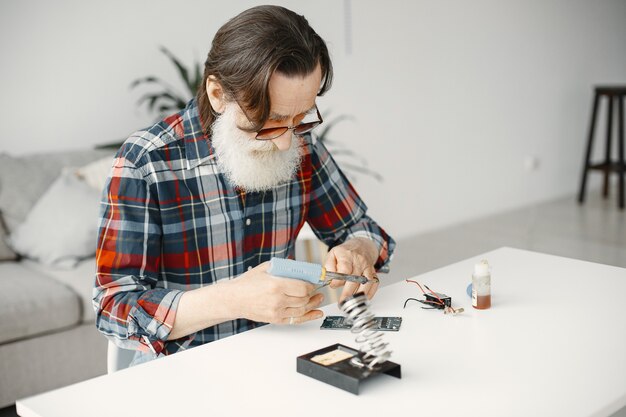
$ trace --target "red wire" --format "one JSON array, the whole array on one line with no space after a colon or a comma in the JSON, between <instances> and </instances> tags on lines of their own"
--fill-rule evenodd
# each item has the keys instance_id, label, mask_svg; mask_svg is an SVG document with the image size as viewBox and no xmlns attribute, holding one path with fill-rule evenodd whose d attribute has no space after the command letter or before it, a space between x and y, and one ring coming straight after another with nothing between
<instances>
[{"instance_id":1,"label":"red wire","mask_svg":"<svg viewBox=\"0 0 626 417\"><path fill-rule=\"evenodd\" d=\"M438 297L437 293L436 293L431 290L426 286L425 286L429 291L429 292L437 298L442 305L445 305L442 300Z\"/></svg>"},{"instance_id":2,"label":"red wire","mask_svg":"<svg viewBox=\"0 0 626 417\"><path fill-rule=\"evenodd\" d=\"M408 282L412 283L417 284L422 292L422 293L426 294L422 287L417 281L406 279L406 282Z\"/></svg>"},{"instance_id":3,"label":"red wire","mask_svg":"<svg viewBox=\"0 0 626 417\"><path fill-rule=\"evenodd\" d=\"M425 286L431 294L435 296L439 302L440 303L437 303L433 301L432 303L442 305L445 307L445 303L440 299L436 293L426 286ZM408 279L404 281L412 283L417 284L424 295L426 295L426 293L423 289L421 285L416 281ZM456 311L452 306L448 306L453 310L451 311L456 312Z\"/></svg>"}]
</instances>

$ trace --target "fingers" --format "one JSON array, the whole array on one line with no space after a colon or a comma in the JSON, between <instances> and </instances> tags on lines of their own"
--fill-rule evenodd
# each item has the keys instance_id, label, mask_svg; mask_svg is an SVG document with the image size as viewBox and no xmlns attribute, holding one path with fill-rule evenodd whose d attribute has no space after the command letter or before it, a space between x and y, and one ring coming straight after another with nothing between
<instances>
[{"instance_id":1,"label":"fingers","mask_svg":"<svg viewBox=\"0 0 626 417\"><path fill-rule=\"evenodd\" d=\"M296 279L292 279L273 276L267 273L270 263L266 262L246 272L232 281L232 285L236 289L233 293L237 299L239 308L236 312L237 316L251 320L267 323L283 323L288 316L285 312L286 307L300 308L300 310L291 312L292 316L300 317L305 315L320 304L324 296L311 297L316 287L312 283ZM318 317L315 315L307 315L308 320Z\"/></svg>"},{"instance_id":2,"label":"fingers","mask_svg":"<svg viewBox=\"0 0 626 417\"><path fill-rule=\"evenodd\" d=\"M360 285L360 284L352 282L346 282L339 298L339 303L340 303L357 292L358 292Z\"/></svg>"},{"instance_id":3,"label":"fingers","mask_svg":"<svg viewBox=\"0 0 626 417\"><path fill-rule=\"evenodd\" d=\"M368 283L362 286L360 290L364 292L368 299L372 299L378 289L379 285L379 280L376 272L373 266L366 269L363 273L364 276L368 278Z\"/></svg>"},{"instance_id":4,"label":"fingers","mask_svg":"<svg viewBox=\"0 0 626 417\"><path fill-rule=\"evenodd\" d=\"M279 280L280 290L283 294L290 297L294 297L301 298L306 297L314 291L316 287L311 283L295 279L276 278Z\"/></svg>"},{"instance_id":5,"label":"fingers","mask_svg":"<svg viewBox=\"0 0 626 417\"><path fill-rule=\"evenodd\" d=\"M325 261L324 267L329 271L334 272L338 272L346 274L354 274L355 261L352 256L350 252L343 250L339 247L335 247L328 254Z\"/></svg>"},{"instance_id":6,"label":"fingers","mask_svg":"<svg viewBox=\"0 0 626 417\"><path fill-rule=\"evenodd\" d=\"M337 272L345 274L358 274L361 272L359 271L355 271L355 267L357 267L353 261L353 260L346 257L342 257L337 259L336 266L336 271L334 272Z\"/></svg>"},{"instance_id":7,"label":"fingers","mask_svg":"<svg viewBox=\"0 0 626 417\"><path fill-rule=\"evenodd\" d=\"M289 325L296 325L304 323L309 321L318 319L323 317L323 312L320 310L311 310L302 316L296 317L287 317L283 320L282 324Z\"/></svg>"},{"instance_id":8,"label":"fingers","mask_svg":"<svg viewBox=\"0 0 626 417\"><path fill-rule=\"evenodd\" d=\"M284 318L294 317L298 317L302 316L306 314L310 311L320 306L324 298L323 294L319 293L314 295L303 305L292 305L285 308L283 314L282 314Z\"/></svg>"},{"instance_id":9,"label":"fingers","mask_svg":"<svg viewBox=\"0 0 626 417\"><path fill-rule=\"evenodd\" d=\"M353 274L354 269L354 265L348 257L341 253L342 251L334 247L329 253L326 259L325 263L325 267L327 271L344 273L347 274ZM339 280L332 280L330 283L330 287L334 289L344 286L345 281ZM339 256L336 254L339 253Z\"/></svg>"},{"instance_id":10,"label":"fingers","mask_svg":"<svg viewBox=\"0 0 626 417\"><path fill-rule=\"evenodd\" d=\"M293 279L280 277L277 277L270 275L271 278L275 280L274 283L276 291L289 297L306 297L315 290L316 286L309 282L297 279Z\"/></svg>"},{"instance_id":11,"label":"fingers","mask_svg":"<svg viewBox=\"0 0 626 417\"><path fill-rule=\"evenodd\" d=\"M309 282L297 279L291 279L267 274L276 280L275 283L279 288L276 289L283 294L292 297L305 297L315 290L315 285ZM267 261L260 264L252 270L266 273L270 265L270 261Z\"/></svg>"},{"instance_id":12,"label":"fingers","mask_svg":"<svg viewBox=\"0 0 626 417\"><path fill-rule=\"evenodd\" d=\"M365 285L364 291L368 299L372 299L376 293L379 287L379 280L377 277L372 280L372 282Z\"/></svg>"},{"instance_id":13,"label":"fingers","mask_svg":"<svg viewBox=\"0 0 626 417\"><path fill-rule=\"evenodd\" d=\"M376 272L373 266L366 268L362 275L368 278L368 283L360 285L357 283L349 282L345 283L344 288L339 298L340 303L347 298L354 294L358 292L362 292L369 298L367 299L372 299L377 291L379 286L379 280L377 276Z\"/></svg>"},{"instance_id":14,"label":"fingers","mask_svg":"<svg viewBox=\"0 0 626 417\"><path fill-rule=\"evenodd\" d=\"M288 307L283 310L283 317L281 321L282 324L300 324L305 322L323 317L323 311L314 309L319 306L320 306L323 300L323 294L319 293L311 297L305 305L299 306L292 306Z\"/></svg>"},{"instance_id":15,"label":"fingers","mask_svg":"<svg viewBox=\"0 0 626 417\"><path fill-rule=\"evenodd\" d=\"M326 270L331 271L336 271L336 267L337 259L335 255L335 250L331 249L328 253L325 260L324 266Z\"/></svg>"},{"instance_id":16,"label":"fingers","mask_svg":"<svg viewBox=\"0 0 626 417\"><path fill-rule=\"evenodd\" d=\"M324 268L328 271L336 272L337 268L337 259L335 255L335 251L331 250L328 254L325 261ZM343 285L344 284L336 280L334 280L330 282L330 287L333 288L337 288Z\"/></svg>"},{"instance_id":17,"label":"fingers","mask_svg":"<svg viewBox=\"0 0 626 417\"><path fill-rule=\"evenodd\" d=\"M331 280L330 285L330 287L334 289L344 286L346 281L340 280L334 279L336 280Z\"/></svg>"}]
</instances>

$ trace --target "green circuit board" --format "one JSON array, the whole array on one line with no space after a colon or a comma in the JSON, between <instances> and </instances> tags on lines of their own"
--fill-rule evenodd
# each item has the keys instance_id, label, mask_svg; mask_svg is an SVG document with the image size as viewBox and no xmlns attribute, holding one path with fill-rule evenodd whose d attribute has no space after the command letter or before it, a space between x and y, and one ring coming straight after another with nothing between
<instances>
[{"instance_id":1,"label":"green circuit board","mask_svg":"<svg viewBox=\"0 0 626 417\"><path fill-rule=\"evenodd\" d=\"M323 329L348 330L352 328L352 323L348 322L344 316L326 316L320 328ZM377 325L376 330L385 331L399 331L403 317L375 317Z\"/></svg>"}]
</instances>

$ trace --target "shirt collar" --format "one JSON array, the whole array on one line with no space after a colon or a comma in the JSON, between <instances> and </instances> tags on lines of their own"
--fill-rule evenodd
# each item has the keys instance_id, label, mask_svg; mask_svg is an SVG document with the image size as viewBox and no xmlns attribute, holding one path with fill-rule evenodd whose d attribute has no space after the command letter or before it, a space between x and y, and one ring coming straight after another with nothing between
<instances>
[{"instance_id":1,"label":"shirt collar","mask_svg":"<svg viewBox=\"0 0 626 417\"><path fill-rule=\"evenodd\" d=\"M197 103L195 98L190 101L182 112L185 155L187 162L187 169L193 169L200 165L207 163L214 162L215 158L215 153L211 141L203 131L199 116Z\"/></svg>"}]
</instances>

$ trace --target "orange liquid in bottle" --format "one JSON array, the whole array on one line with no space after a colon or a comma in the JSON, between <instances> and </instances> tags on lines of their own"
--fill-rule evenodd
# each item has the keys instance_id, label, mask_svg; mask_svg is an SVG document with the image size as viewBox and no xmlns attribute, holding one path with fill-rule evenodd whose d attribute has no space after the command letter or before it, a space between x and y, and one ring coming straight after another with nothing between
<instances>
[{"instance_id":1,"label":"orange liquid in bottle","mask_svg":"<svg viewBox=\"0 0 626 417\"><path fill-rule=\"evenodd\" d=\"M476 305L473 305L474 308L479 309L487 309L491 307L491 295L482 296L478 295L480 296L477 296Z\"/></svg>"}]
</instances>

